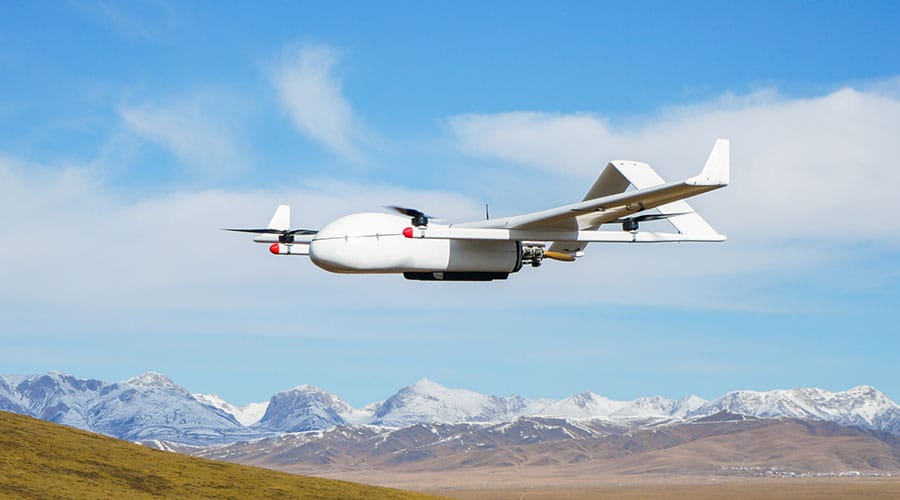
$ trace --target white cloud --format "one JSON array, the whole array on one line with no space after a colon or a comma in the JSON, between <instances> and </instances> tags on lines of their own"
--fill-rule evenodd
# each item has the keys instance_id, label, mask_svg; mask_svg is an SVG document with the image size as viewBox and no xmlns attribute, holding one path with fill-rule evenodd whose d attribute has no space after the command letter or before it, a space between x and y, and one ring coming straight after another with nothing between
<instances>
[{"instance_id":1,"label":"white cloud","mask_svg":"<svg viewBox=\"0 0 900 500\"><path fill-rule=\"evenodd\" d=\"M272 79L282 102L296 128L342 157L356 163L363 161L362 147L371 142L371 138L343 95L341 81L334 73L340 58L335 50L325 45L304 45L289 49L274 73Z\"/></svg>"},{"instance_id":2,"label":"white cloud","mask_svg":"<svg viewBox=\"0 0 900 500\"><path fill-rule=\"evenodd\" d=\"M598 115L531 113L472 114L453 117L447 123L461 150L473 155L499 159L582 178L586 188L608 160L622 158L648 161L669 181L698 172L716 136L732 139L732 185L722 191L697 198L695 203L719 230L737 239L773 241L810 238L851 242L861 239L900 241L900 218L883 215L895 213L900 171L896 164L900 154L900 99L897 92L900 85L896 80L865 90L845 88L817 98L785 99L770 91L744 96L726 96L714 102L666 110L627 127L618 127Z\"/></svg>"},{"instance_id":3,"label":"white cloud","mask_svg":"<svg viewBox=\"0 0 900 500\"><path fill-rule=\"evenodd\" d=\"M221 231L220 227L254 227L266 224L277 203L292 203L295 226L319 228L336 217L359 211L378 211L381 205L395 202L415 205L432 203L456 213L477 213L480 206L452 193L410 191L400 188L332 182L309 186L296 186L277 191L178 191L136 199L124 197L105 186L92 167L54 168L0 156L0 251L0 317L35 307L57 312L26 319L31 324L50 319L66 322L69 313L103 321L141 319L135 329L167 321L182 314L221 314L222 319L204 324L205 328L239 329L271 327L276 318L287 313L321 317L329 307L390 305L408 291L406 282L397 275L352 277L327 274L302 257L276 257L269 254L266 246L252 243L249 236ZM229 312L237 307L246 321L242 323Z\"/></svg>"},{"instance_id":4,"label":"white cloud","mask_svg":"<svg viewBox=\"0 0 900 500\"><path fill-rule=\"evenodd\" d=\"M147 102L120 106L119 113L127 130L173 154L185 168L204 175L225 175L246 168L250 162L242 125L245 113L240 100L224 92L208 89L188 96L161 102Z\"/></svg>"}]
</instances>

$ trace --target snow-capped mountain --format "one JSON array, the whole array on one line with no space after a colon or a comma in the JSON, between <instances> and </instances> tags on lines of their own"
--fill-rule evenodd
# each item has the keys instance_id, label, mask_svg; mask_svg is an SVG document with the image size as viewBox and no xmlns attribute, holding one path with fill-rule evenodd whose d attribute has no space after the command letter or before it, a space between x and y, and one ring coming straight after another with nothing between
<instances>
[{"instance_id":1,"label":"snow-capped mountain","mask_svg":"<svg viewBox=\"0 0 900 500\"><path fill-rule=\"evenodd\" d=\"M131 441L162 440L189 443L226 442L244 437L243 426L230 415L220 410L211 408L199 402L186 390L160 374L148 373L107 387L101 394L102 398L94 402L88 415L88 422L92 430Z\"/></svg>"},{"instance_id":2,"label":"snow-capped mountain","mask_svg":"<svg viewBox=\"0 0 900 500\"><path fill-rule=\"evenodd\" d=\"M900 428L900 408L880 391L868 386L859 386L842 392L834 392L813 388L801 388L763 392L753 391L734 391L704 405L689 413L688 416L703 416L725 411L732 413L762 417L792 417L833 422L847 426L854 426L896 433Z\"/></svg>"},{"instance_id":3,"label":"snow-capped mountain","mask_svg":"<svg viewBox=\"0 0 900 500\"><path fill-rule=\"evenodd\" d=\"M238 422L245 426L249 426L259 422L265 413L270 401L250 403L241 407L236 406L213 394L199 394L192 394L195 399L204 404L221 410L228 414L232 415Z\"/></svg>"},{"instance_id":4,"label":"snow-capped mountain","mask_svg":"<svg viewBox=\"0 0 900 500\"><path fill-rule=\"evenodd\" d=\"M638 419L681 418L703 405L706 401L693 395L677 401L658 396L641 398L631 401L615 401L591 392L580 393L561 400L543 399L529 399L518 396L499 397L486 395L463 389L448 388L427 379L423 379L412 385L405 387L383 402L376 410L371 423L394 427L401 427L422 423L501 422L527 416L537 416L576 419L610 418L615 419Z\"/></svg>"},{"instance_id":5,"label":"snow-capped mountain","mask_svg":"<svg viewBox=\"0 0 900 500\"><path fill-rule=\"evenodd\" d=\"M354 408L340 398L317 387L306 385L301 385L290 390L279 393L272 397L263 416L259 422L259 426L274 430L285 432L293 432L317 429L325 429L338 425L343 425L353 420Z\"/></svg>"},{"instance_id":6,"label":"snow-capped mountain","mask_svg":"<svg viewBox=\"0 0 900 500\"><path fill-rule=\"evenodd\" d=\"M585 419L601 417L607 417L618 411L625 409L628 403L623 401L615 401L591 392L583 392L558 401L553 402L538 410L538 414L543 416L578 419Z\"/></svg>"},{"instance_id":7,"label":"snow-capped mountain","mask_svg":"<svg viewBox=\"0 0 900 500\"><path fill-rule=\"evenodd\" d=\"M103 389L108 385L98 380L88 379L80 379L58 372L50 372L44 375L34 376L12 376L0 377L0 409L33 416L45 420L84 429L91 430L87 421L92 402L100 397Z\"/></svg>"},{"instance_id":8,"label":"snow-capped mountain","mask_svg":"<svg viewBox=\"0 0 900 500\"><path fill-rule=\"evenodd\" d=\"M201 403L192 397L189 392L161 374L147 373L122 382L109 384L98 380L86 380L55 372L44 375L22 377L12 376L0 377L0 408L70 426L133 441L152 440L165 440L188 444L224 443L249 438L252 434L229 414Z\"/></svg>"},{"instance_id":9,"label":"snow-capped mountain","mask_svg":"<svg viewBox=\"0 0 900 500\"><path fill-rule=\"evenodd\" d=\"M403 427L420 423L448 423L498 421L509 420L527 413L533 409L534 402L519 396L501 397L490 396L463 389L448 388L427 379L422 379L412 385L405 387L379 405L372 418L372 423L394 427Z\"/></svg>"}]
</instances>

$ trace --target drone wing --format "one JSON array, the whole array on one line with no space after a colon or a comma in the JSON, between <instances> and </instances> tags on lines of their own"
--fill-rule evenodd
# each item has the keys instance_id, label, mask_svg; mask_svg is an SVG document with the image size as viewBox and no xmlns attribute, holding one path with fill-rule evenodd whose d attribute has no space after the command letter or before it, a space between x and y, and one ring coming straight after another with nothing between
<instances>
[{"instance_id":1,"label":"drone wing","mask_svg":"<svg viewBox=\"0 0 900 500\"><path fill-rule=\"evenodd\" d=\"M717 232L683 200L728 185L729 181L729 140L719 139L715 144L703 169L698 175L681 181L666 183L648 164L631 161L613 161L607 165L581 202L517 216L415 230L412 237L429 238L536 241L552 241L551 251L577 255L590 242L722 241L726 238ZM659 210L653 218L669 220L678 233L637 232L637 221L651 219L641 213L652 209ZM624 231L597 231L602 224L627 222L630 217L634 230Z\"/></svg>"}]
</instances>

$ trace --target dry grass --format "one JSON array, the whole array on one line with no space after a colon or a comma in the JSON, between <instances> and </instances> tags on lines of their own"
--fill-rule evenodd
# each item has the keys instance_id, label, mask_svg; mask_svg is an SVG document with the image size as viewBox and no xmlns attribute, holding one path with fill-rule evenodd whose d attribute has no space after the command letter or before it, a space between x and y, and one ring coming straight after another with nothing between
<instances>
[{"instance_id":1,"label":"dry grass","mask_svg":"<svg viewBox=\"0 0 900 500\"><path fill-rule=\"evenodd\" d=\"M432 498L427 495L340 481L300 476L264 469L194 458L174 453L154 450L134 444L6 412L0 412L0 498L138 498L166 497L189 498L332 498L409 499Z\"/></svg>"}]
</instances>

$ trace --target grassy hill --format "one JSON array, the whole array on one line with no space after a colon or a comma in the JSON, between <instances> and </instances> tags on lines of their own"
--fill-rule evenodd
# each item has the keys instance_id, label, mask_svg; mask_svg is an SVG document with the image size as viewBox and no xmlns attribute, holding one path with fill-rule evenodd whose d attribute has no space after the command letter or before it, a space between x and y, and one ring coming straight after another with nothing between
<instances>
[{"instance_id":1,"label":"grassy hill","mask_svg":"<svg viewBox=\"0 0 900 500\"><path fill-rule=\"evenodd\" d=\"M421 494L340 481L300 476L263 469L195 458L173 453L154 450L130 443L19 415L0 411L0 497L49 498L145 498L162 496L184 498L311 498L421 499L436 498Z\"/></svg>"}]
</instances>

